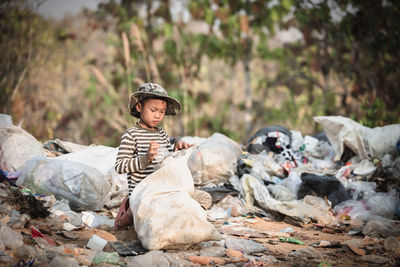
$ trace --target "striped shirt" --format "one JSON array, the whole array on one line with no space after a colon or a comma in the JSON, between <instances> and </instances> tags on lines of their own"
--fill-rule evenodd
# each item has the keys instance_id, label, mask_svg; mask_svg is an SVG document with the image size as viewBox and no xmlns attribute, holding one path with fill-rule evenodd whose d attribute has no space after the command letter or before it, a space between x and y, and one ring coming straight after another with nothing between
<instances>
[{"instance_id":1,"label":"striped shirt","mask_svg":"<svg viewBox=\"0 0 400 267\"><path fill-rule=\"evenodd\" d=\"M151 162L148 161L147 152L151 141L155 141L160 144L159 151L164 148L171 152L173 151L173 147L165 130L159 127L153 130L142 128L137 122L136 125L130 128L123 134L119 148L115 164L115 171L120 174L127 173L129 195L138 183L157 169L157 166L160 162L155 159Z\"/></svg>"}]
</instances>

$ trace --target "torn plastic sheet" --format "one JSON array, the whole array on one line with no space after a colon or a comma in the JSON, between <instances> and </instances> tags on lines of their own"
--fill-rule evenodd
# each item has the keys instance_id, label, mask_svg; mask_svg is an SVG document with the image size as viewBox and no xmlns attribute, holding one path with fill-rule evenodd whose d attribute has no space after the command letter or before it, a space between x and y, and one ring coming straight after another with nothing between
<instances>
[{"instance_id":1,"label":"torn plastic sheet","mask_svg":"<svg viewBox=\"0 0 400 267\"><path fill-rule=\"evenodd\" d=\"M266 210L271 210L303 222L304 223L308 223L314 220L324 225L334 225L337 221L329 211L323 211L304 202L305 201L294 200L283 202L275 200L270 194L266 187L256 178L248 174L242 175L241 182L245 195L244 197L247 207L251 209L256 201L259 206Z\"/></svg>"}]
</instances>

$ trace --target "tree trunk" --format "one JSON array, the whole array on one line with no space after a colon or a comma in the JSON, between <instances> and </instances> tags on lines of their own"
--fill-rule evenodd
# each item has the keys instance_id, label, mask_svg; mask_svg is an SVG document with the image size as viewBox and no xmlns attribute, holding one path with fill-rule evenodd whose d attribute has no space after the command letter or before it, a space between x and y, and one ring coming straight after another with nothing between
<instances>
[{"instance_id":1,"label":"tree trunk","mask_svg":"<svg viewBox=\"0 0 400 267\"><path fill-rule=\"evenodd\" d=\"M245 41L245 50L246 48L244 59L243 61L245 74L245 115L244 119L245 127L245 140L248 140L250 136L251 128L251 124L252 102L251 81L250 73L251 51L251 40L248 36Z\"/></svg>"}]
</instances>

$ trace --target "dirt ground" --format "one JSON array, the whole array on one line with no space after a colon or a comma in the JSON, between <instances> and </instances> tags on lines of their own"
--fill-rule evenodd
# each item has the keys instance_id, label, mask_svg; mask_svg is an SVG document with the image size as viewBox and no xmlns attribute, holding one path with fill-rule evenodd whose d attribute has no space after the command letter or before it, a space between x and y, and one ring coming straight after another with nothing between
<instances>
[{"instance_id":1,"label":"dirt ground","mask_svg":"<svg viewBox=\"0 0 400 267\"><path fill-rule=\"evenodd\" d=\"M276 258L278 262L268 263L259 261L250 263L249 262L235 263L235 266L322 266L400 266L400 251L390 252L386 251L383 245L384 239L374 239L360 235L356 236L347 235L344 228L342 232L337 229L320 228L312 225L305 227L294 226L283 221L280 222L264 218L254 217L249 218L243 217L232 217L224 221L217 221L212 224L222 233L231 235L237 238L251 239L264 245L267 249L265 252L252 254L257 257L265 256L272 256ZM95 234L109 241L121 241L128 242L134 240L138 240L136 234L132 228L120 231L116 231L113 227L102 226L98 228L84 228L68 232L68 238L61 232L55 233L48 230L48 237L52 238L58 244L73 244L80 248L84 248L87 242L93 234ZM292 257L288 255L293 252L309 247L313 248L320 253L321 258ZM376 255L387 258L391 261L384 263L374 262L367 262L361 258L365 255ZM279 236L296 238L305 243L303 245L279 241ZM195 245L182 253L198 255L200 247ZM318 247L317 244L322 241L329 241L337 246L329 247ZM38 226L44 233L43 224L40 219L35 222L30 222ZM110 252L114 252L113 248L106 244L104 251ZM293 233L289 234L280 231L287 228L293 229ZM345 242L351 242L355 245L346 245ZM176 253L178 251L170 251L166 250L166 252L172 252Z\"/></svg>"}]
</instances>

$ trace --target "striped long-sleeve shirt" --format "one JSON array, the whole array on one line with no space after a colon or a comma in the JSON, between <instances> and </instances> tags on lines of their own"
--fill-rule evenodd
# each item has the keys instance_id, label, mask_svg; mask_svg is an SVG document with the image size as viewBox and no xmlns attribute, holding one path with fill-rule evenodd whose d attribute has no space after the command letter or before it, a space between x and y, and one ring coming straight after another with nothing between
<instances>
[{"instance_id":1,"label":"striped long-sleeve shirt","mask_svg":"<svg viewBox=\"0 0 400 267\"><path fill-rule=\"evenodd\" d=\"M136 125L127 130L122 136L115 164L115 169L118 174L127 173L129 193L129 196L138 183L156 170L156 166L160 163L155 159L151 162L148 161L147 152L151 141L155 141L160 144L160 149L166 148L169 152L173 152L173 147L165 130L159 127L153 130L142 128L137 122Z\"/></svg>"}]
</instances>

